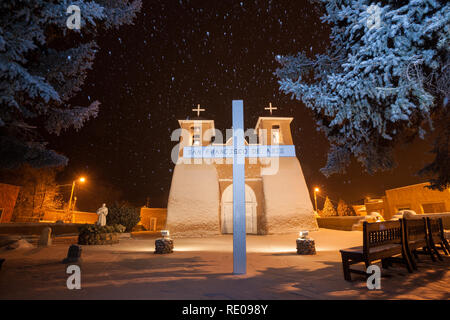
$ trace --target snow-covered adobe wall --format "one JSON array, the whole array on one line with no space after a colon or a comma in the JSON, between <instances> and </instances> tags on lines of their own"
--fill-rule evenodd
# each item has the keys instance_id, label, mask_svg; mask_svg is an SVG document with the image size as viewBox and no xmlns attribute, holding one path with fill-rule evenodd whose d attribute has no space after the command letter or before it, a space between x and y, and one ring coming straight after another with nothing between
<instances>
[{"instance_id":1,"label":"snow-covered adobe wall","mask_svg":"<svg viewBox=\"0 0 450 320\"><path fill-rule=\"evenodd\" d=\"M265 202L267 227L268 234L296 232L303 230L317 230L318 227L309 193L299 161L296 157L288 157L284 158L279 158L279 168L277 173L273 175L262 175Z\"/></svg>"},{"instance_id":2,"label":"snow-covered adobe wall","mask_svg":"<svg viewBox=\"0 0 450 320\"><path fill-rule=\"evenodd\" d=\"M175 166L168 202L167 223L167 228L173 236L197 237L215 235L220 234L219 211L219 187L217 171L214 165L210 164L184 164L180 163Z\"/></svg>"}]
</instances>

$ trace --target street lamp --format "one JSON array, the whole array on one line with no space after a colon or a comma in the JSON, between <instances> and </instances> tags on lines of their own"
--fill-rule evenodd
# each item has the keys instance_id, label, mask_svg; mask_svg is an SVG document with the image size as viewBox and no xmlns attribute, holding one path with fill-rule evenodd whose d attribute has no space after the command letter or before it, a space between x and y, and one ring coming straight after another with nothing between
<instances>
[{"instance_id":1,"label":"street lamp","mask_svg":"<svg viewBox=\"0 0 450 320\"><path fill-rule=\"evenodd\" d=\"M75 180L74 180L72 184L71 196L70 196L68 209L69 213L71 209L72 200L74 192L75 186L77 180ZM80 183L84 183L86 181L85 177L80 177L78 180Z\"/></svg>"},{"instance_id":2,"label":"street lamp","mask_svg":"<svg viewBox=\"0 0 450 320\"><path fill-rule=\"evenodd\" d=\"M317 209L317 193L321 191L320 190L317 186L314 190L314 194L315 206L315 211L318 212Z\"/></svg>"}]
</instances>

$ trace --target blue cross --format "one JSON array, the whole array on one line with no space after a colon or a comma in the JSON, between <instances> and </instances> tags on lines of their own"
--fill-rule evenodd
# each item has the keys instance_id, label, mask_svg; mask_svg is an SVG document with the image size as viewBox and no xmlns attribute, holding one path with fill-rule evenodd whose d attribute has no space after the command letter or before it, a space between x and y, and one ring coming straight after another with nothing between
<instances>
[{"instance_id":1,"label":"blue cross","mask_svg":"<svg viewBox=\"0 0 450 320\"><path fill-rule=\"evenodd\" d=\"M245 153L234 152L233 159L233 274L246 274L246 236L245 189ZM245 145L244 130L243 101L241 100L233 100L232 108L233 126L233 146L238 150L243 150Z\"/></svg>"}]
</instances>

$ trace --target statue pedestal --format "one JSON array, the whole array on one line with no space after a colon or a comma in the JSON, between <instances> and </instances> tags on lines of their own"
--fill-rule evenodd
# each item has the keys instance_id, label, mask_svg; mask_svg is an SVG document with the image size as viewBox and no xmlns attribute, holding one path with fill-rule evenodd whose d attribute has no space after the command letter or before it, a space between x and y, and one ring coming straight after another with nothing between
<instances>
[{"instance_id":1,"label":"statue pedestal","mask_svg":"<svg viewBox=\"0 0 450 320\"><path fill-rule=\"evenodd\" d=\"M173 246L174 248L173 241L173 240L169 238L160 238L155 240L155 254L168 254L173 252Z\"/></svg>"},{"instance_id":2,"label":"statue pedestal","mask_svg":"<svg viewBox=\"0 0 450 320\"><path fill-rule=\"evenodd\" d=\"M315 242L313 239L298 239L296 240L297 246L297 254L304 255L316 255Z\"/></svg>"}]
</instances>

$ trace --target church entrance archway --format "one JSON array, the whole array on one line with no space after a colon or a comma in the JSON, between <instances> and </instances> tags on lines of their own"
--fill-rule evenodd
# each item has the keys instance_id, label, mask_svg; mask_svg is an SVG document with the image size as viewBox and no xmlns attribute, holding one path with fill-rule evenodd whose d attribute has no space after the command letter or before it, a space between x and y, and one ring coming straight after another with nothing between
<instances>
[{"instance_id":1,"label":"church entrance archway","mask_svg":"<svg viewBox=\"0 0 450 320\"><path fill-rule=\"evenodd\" d=\"M224 191L222 195L221 204L221 229L222 233L227 234L233 233L233 186L231 183ZM246 234L257 234L257 203L255 194L251 187L245 185L246 216Z\"/></svg>"}]
</instances>

